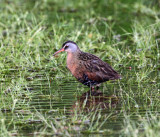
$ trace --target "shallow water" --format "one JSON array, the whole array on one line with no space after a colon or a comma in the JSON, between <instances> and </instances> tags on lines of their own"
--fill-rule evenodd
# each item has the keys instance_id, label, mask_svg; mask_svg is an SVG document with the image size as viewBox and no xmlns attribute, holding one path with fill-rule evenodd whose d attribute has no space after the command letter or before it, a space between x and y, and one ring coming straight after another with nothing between
<instances>
[{"instance_id":1,"label":"shallow water","mask_svg":"<svg viewBox=\"0 0 160 137\"><path fill-rule=\"evenodd\" d=\"M16 125L19 125L19 130L22 135L32 135L37 129L40 125L43 126L43 122L38 117L34 117L34 114L38 112L45 117L50 117L59 119L61 121L58 117L61 112L66 119L75 114L74 111L76 111L76 114L86 115L89 113L95 112L99 113L103 116L108 115L107 121L103 123L102 130L105 130L105 133L115 136L120 133L124 125L125 115L130 115L130 119L137 121L139 120L139 116L145 116L147 111L152 112L158 112L158 105L156 108L156 104L151 104L157 99L157 92L156 80L152 83L151 81L146 82L137 83L134 74L135 70L125 69L121 70L122 80L107 82L103 83L99 89L93 92L91 92L89 88L84 86L76 81L75 78L67 74L70 72L66 72L67 76L54 78L55 73L46 73L44 70L35 72L33 77L26 77L27 82L27 86L23 87L23 92L18 102L16 102L14 110L11 108L7 108L3 107L1 110L6 119L10 124L9 128L13 130L13 123L10 123L11 120L16 121ZM8 83L6 82L11 81L18 76L19 71L12 69L14 70L9 70L10 74L6 75L1 74L1 87L3 89L2 85ZM80 132L78 131L73 131L73 134L77 135L82 134L88 134L85 130ZM155 77L158 72L152 72L149 77ZM13 93L9 90L2 96L6 96ZM144 92L140 92L145 89L147 96L143 96ZM99 125L104 121L103 117L99 121ZM2 77L9 79L5 81ZM48 133L44 133L44 135L48 135ZM100 135L101 137L101 133L95 133ZM24 94L26 90L27 94ZM16 120L18 116L18 122Z\"/></svg>"}]
</instances>

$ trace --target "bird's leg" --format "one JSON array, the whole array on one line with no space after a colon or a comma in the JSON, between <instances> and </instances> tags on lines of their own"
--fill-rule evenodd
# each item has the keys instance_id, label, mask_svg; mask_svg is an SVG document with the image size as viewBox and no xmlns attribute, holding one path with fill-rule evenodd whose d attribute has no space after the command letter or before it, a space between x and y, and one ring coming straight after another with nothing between
<instances>
[{"instance_id":1,"label":"bird's leg","mask_svg":"<svg viewBox=\"0 0 160 137\"><path fill-rule=\"evenodd\" d=\"M96 90L98 90L99 89L101 84L97 84L96 86Z\"/></svg>"},{"instance_id":2,"label":"bird's leg","mask_svg":"<svg viewBox=\"0 0 160 137\"><path fill-rule=\"evenodd\" d=\"M95 91L95 87L93 86L90 87L92 93L93 92Z\"/></svg>"},{"instance_id":3,"label":"bird's leg","mask_svg":"<svg viewBox=\"0 0 160 137\"><path fill-rule=\"evenodd\" d=\"M97 91L100 87L101 83L97 84L95 86L90 84L90 88L92 92Z\"/></svg>"},{"instance_id":4,"label":"bird's leg","mask_svg":"<svg viewBox=\"0 0 160 137\"><path fill-rule=\"evenodd\" d=\"M91 87L91 91L95 92L94 91L94 87L95 86Z\"/></svg>"},{"instance_id":5,"label":"bird's leg","mask_svg":"<svg viewBox=\"0 0 160 137\"><path fill-rule=\"evenodd\" d=\"M96 90L97 90L101 87L98 86L96 86Z\"/></svg>"}]
</instances>

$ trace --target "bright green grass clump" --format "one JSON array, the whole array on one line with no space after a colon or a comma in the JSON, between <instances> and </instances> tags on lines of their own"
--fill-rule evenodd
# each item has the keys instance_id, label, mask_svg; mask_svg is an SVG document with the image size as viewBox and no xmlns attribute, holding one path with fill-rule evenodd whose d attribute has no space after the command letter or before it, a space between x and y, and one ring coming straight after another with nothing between
<instances>
[{"instance_id":1,"label":"bright green grass clump","mask_svg":"<svg viewBox=\"0 0 160 137\"><path fill-rule=\"evenodd\" d=\"M0 79L1 83L0 88L0 136L11 136L15 135L20 136L26 135L37 136L57 135L64 136L87 136L94 134L101 136L109 135L114 136L141 136L156 137L160 132L160 72L160 14L159 10L160 6L160 2L156 0L149 1L147 0L81 0L77 1L67 0L0 0ZM111 82L105 83L100 88L100 96L84 96L88 89L80 84L78 84L65 67L66 54L64 53L55 58L52 56L54 52L61 48L61 45L68 40L75 41L79 46L81 50L97 55L104 61L110 64L122 75L123 79L115 83Z\"/></svg>"}]
</instances>

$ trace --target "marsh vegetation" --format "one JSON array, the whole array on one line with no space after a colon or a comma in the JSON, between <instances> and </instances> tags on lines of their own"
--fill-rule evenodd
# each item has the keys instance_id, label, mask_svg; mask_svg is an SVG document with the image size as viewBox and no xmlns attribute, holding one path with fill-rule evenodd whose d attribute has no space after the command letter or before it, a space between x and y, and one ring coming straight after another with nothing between
<instances>
[{"instance_id":1,"label":"marsh vegetation","mask_svg":"<svg viewBox=\"0 0 160 137\"><path fill-rule=\"evenodd\" d=\"M106 135L115 136L128 136L157 137L160 133L160 50L160 0L154 0L79 0L80 1L64 0L0 0L0 79L1 83L0 88L0 136L51 136L55 135L60 136L102 136ZM57 51L66 40L71 40L76 42L82 50L96 55L109 64L123 76L123 80L113 81L103 83L97 92L91 93L88 88L77 82L66 68L66 54L60 54L55 58L51 55Z\"/></svg>"}]
</instances>

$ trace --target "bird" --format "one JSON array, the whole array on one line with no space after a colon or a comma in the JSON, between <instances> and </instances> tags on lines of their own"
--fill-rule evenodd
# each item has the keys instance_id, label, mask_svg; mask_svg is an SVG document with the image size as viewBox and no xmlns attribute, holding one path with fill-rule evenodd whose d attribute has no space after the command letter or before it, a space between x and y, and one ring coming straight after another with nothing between
<instances>
[{"instance_id":1,"label":"bird","mask_svg":"<svg viewBox=\"0 0 160 137\"><path fill-rule=\"evenodd\" d=\"M103 61L98 57L92 54L81 51L77 44L75 42L71 41L67 41L63 43L62 48L53 54L53 56L54 56L61 52L67 52L67 67L68 69L77 80L81 83L91 88L92 89L94 89L94 87L99 88L100 84L107 81L112 80L120 79L121 77L121 75L116 71L107 63Z\"/></svg>"}]
</instances>

